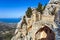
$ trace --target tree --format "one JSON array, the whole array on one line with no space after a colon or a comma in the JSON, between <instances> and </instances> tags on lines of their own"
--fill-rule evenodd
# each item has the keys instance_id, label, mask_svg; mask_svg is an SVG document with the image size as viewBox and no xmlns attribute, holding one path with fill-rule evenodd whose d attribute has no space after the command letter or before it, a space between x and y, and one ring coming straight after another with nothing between
<instances>
[{"instance_id":1,"label":"tree","mask_svg":"<svg viewBox=\"0 0 60 40\"><path fill-rule=\"evenodd\" d=\"M45 6L41 6L43 5L40 3L39 3L37 8L35 9L42 14L40 14L40 20L42 17L43 11L44 11L46 7L46 3Z\"/></svg>"},{"instance_id":2,"label":"tree","mask_svg":"<svg viewBox=\"0 0 60 40\"><path fill-rule=\"evenodd\" d=\"M43 4L39 3L37 9L36 8L37 11L42 13L42 5Z\"/></svg>"},{"instance_id":3,"label":"tree","mask_svg":"<svg viewBox=\"0 0 60 40\"><path fill-rule=\"evenodd\" d=\"M30 18L32 14L32 10L30 6L26 12L27 17Z\"/></svg>"},{"instance_id":4,"label":"tree","mask_svg":"<svg viewBox=\"0 0 60 40\"><path fill-rule=\"evenodd\" d=\"M45 6L42 6L41 2L40 4L39 2L37 9L36 10L42 14L43 14L44 9L45 11L46 3Z\"/></svg>"}]
</instances>

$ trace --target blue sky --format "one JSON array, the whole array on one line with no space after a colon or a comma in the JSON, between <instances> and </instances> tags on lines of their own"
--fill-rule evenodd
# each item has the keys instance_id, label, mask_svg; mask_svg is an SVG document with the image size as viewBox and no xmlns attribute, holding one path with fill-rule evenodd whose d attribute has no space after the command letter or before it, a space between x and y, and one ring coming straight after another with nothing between
<instances>
[{"instance_id":1,"label":"blue sky","mask_svg":"<svg viewBox=\"0 0 60 40\"><path fill-rule=\"evenodd\" d=\"M44 4L48 3L49 0L0 0L0 18L16 18L20 17L24 15L26 10L27 10L28 7L36 8L39 2L42 3L43 6Z\"/></svg>"}]
</instances>

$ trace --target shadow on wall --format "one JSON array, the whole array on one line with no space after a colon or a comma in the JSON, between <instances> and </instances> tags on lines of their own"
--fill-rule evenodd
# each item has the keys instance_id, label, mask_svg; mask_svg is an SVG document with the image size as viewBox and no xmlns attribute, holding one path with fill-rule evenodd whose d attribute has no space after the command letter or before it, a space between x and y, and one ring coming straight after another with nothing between
<instances>
[{"instance_id":1,"label":"shadow on wall","mask_svg":"<svg viewBox=\"0 0 60 40\"><path fill-rule=\"evenodd\" d=\"M36 33L35 36L35 40L55 40L55 34L48 26L44 26L44 27L39 29Z\"/></svg>"}]
</instances>

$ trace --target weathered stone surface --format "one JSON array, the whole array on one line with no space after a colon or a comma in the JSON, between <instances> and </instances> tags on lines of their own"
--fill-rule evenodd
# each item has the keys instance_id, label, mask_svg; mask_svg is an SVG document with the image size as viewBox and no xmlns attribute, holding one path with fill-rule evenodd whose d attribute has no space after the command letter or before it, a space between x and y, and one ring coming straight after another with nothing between
<instances>
[{"instance_id":1,"label":"weathered stone surface","mask_svg":"<svg viewBox=\"0 0 60 40\"><path fill-rule=\"evenodd\" d=\"M46 25L50 30L54 31L51 33L51 36L53 36L57 38L57 33L56 30L58 28L57 24L55 23L56 20L60 21L60 15L59 14L60 14L60 0L51 0L49 2L47 5L44 11L43 11L43 15L40 14L41 13L36 11L36 9L32 9L32 15L31 15L31 18L29 18L25 15L25 19L27 24L25 24L22 17L22 22L18 23L18 25L17 25L17 29L16 29L14 37L11 40L35 40L40 38L42 40L41 38L45 38L47 40L46 37L47 37L47 33L45 33L45 31L39 32L37 34L36 33L40 28L44 28ZM54 12L55 15L52 15L52 12ZM42 34L43 35L44 34L45 36L42 36L40 34ZM48 36L48 38L53 39L52 38ZM22 23L23 21L23 25L21 26ZM53 40L55 40L55 38ZM47 30L50 31L47 29ZM52 34L55 34L55 35ZM44 33L42 34L42 33ZM48 33L50 35L50 34ZM56 36L55 35L56 35Z\"/></svg>"}]
</instances>

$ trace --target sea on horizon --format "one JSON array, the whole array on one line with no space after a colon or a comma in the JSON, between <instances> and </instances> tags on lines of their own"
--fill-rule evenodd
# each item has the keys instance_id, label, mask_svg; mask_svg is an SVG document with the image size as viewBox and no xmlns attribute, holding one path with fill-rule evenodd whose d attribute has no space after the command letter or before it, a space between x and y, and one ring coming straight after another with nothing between
<instances>
[{"instance_id":1,"label":"sea on horizon","mask_svg":"<svg viewBox=\"0 0 60 40\"><path fill-rule=\"evenodd\" d=\"M22 19L20 18L0 18L0 22L9 23L17 23Z\"/></svg>"}]
</instances>

